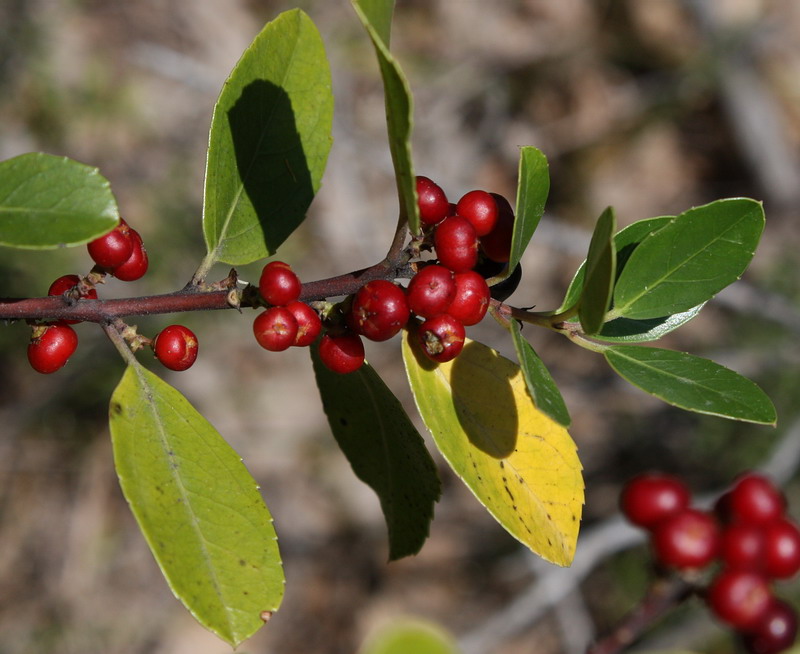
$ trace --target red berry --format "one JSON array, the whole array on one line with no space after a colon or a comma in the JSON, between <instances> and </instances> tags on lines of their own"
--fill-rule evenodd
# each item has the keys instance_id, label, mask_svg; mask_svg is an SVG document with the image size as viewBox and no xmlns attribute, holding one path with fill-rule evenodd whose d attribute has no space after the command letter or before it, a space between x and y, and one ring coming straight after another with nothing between
<instances>
[{"instance_id":1,"label":"red berry","mask_svg":"<svg viewBox=\"0 0 800 654\"><path fill-rule=\"evenodd\" d=\"M751 632L744 634L743 642L747 651L753 654L779 654L793 645L797 634L798 621L797 613L793 607L787 603L776 598L772 602L767 612Z\"/></svg>"},{"instance_id":2,"label":"red berry","mask_svg":"<svg viewBox=\"0 0 800 654\"><path fill-rule=\"evenodd\" d=\"M417 315L425 318L429 318L445 312L455 298L456 288L454 273L450 269L434 264L430 264L418 271L410 281L407 291L407 300L410 310Z\"/></svg>"},{"instance_id":3,"label":"red berry","mask_svg":"<svg viewBox=\"0 0 800 654\"><path fill-rule=\"evenodd\" d=\"M734 523L724 529L721 536L720 547L720 558L727 568L760 572L763 568L764 561L765 545L764 534L760 526L745 523Z\"/></svg>"},{"instance_id":4,"label":"red berry","mask_svg":"<svg viewBox=\"0 0 800 654\"><path fill-rule=\"evenodd\" d=\"M785 507L785 499L779 489L769 480L761 475L753 474L747 474L739 479L733 488L729 491L728 508L732 520L758 524L763 524L778 519L783 515Z\"/></svg>"},{"instance_id":5,"label":"red berry","mask_svg":"<svg viewBox=\"0 0 800 654\"><path fill-rule=\"evenodd\" d=\"M294 344L298 333L298 324L292 312L285 307L274 306L268 308L256 317L253 324L253 329L255 337L260 346L270 351L284 351Z\"/></svg>"},{"instance_id":6,"label":"red berry","mask_svg":"<svg viewBox=\"0 0 800 654\"><path fill-rule=\"evenodd\" d=\"M782 518L762 526L764 542L764 572L768 578L777 579L787 579L793 577L800 569L800 530L797 525L789 520Z\"/></svg>"},{"instance_id":7,"label":"red berry","mask_svg":"<svg viewBox=\"0 0 800 654\"><path fill-rule=\"evenodd\" d=\"M448 314L440 314L427 320L419 327L418 334L419 341L425 354L434 361L441 363L450 361L460 354L463 348L465 339L465 332L463 324Z\"/></svg>"},{"instance_id":8,"label":"red berry","mask_svg":"<svg viewBox=\"0 0 800 654\"><path fill-rule=\"evenodd\" d=\"M264 300L272 306L284 306L298 299L301 292L302 285L299 279L288 264L280 261L272 261L265 265L262 271L259 283L259 291Z\"/></svg>"},{"instance_id":9,"label":"red berry","mask_svg":"<svg viewBox=\"0 0 800 654\"><path fill-rule=\"evenodd\" d=\"M493 230L480 239L481 248L486 256L490 259L497 262L509 262L514 225L514 215L513 210L507 200L502 195L491 193L498 206L498 217Z\"/></svg>"},{"instance_id":10,"label":"red berry","mask_svg":"<svg viewBox=\"0 0 800 654\"><path fill-rule=\"evenodd\" d=\"M128 260L134 248L134 244L130 236L130 228L124 220L120 219L119 224L109 232L87 244L87 248L90 256L99 266L106 268L113 268L122 264Z\"/></svg>"},{"instance_id":11,"label":"red berry","mask_svg":"<svg viewBox=\"0 0 800 654\"><path fill-rule=\"evenodd\" d=\"M454 274L454 278L456 289L453 300L447 308L446 312L455 318L465 326L475 325L482 320L488 309L490 297L490 289L485 280L480 274L473 271Z\"/></svg>"},{"instance_id":12,"label":"red berry","mask_svg":"<svg viewBox=\"0 0 800 654\"><path fill-rule=\"evenodd\" d=\"M429 178L422 176L416 176L416 188L418 199L418 205L421 222L425 225L434 225L442 221L449 213L450 204L443 190Z\"/></svg>"},{"instance_id":13,"label":"red berry","mask_svg":"<svg viewBox=\"0 0 800 654\"><path fill-rule=\"evenodd\" d=\"M156 358L166 367L175 371L183 371L191 367L197 358L198 350L198 341L194 333L184 326L175 324L165 328L153 339L152 346Z\"/></svg>"},{"instance_id":14,"label":"red berry","mask_svg":"<svg viewBox=\"0 0 800 654\"><path fill-rule=\"evenodd\" d=\"M319 354L320 360L329 370L341 374L346 374L358 370L363 364L365 360L365 353L363 343L359 335L351 332L338 335L324 334L319 345Z\"/></svg>"},{"instance_id":15,"label":"red berry","mask_svg":"<svg viewBox=\"0 0 800 654\"><path fill-rule=\"evenodd\" d=\"M689 508L666 517L656 524L652 533L652 544L656 557L662 564L679 569L700 569L713 561L719 549L719 527L714 517L710 514L696 509Z\"/></svg>"},{"instance_id":16,"label":"red berry","mask_svg":"<svg viewBox=\"0 0 800 654\"><path fill-rule=\"evenodd\" d=\"M62 323L38 325L33 328L31 339L28 347L27 354L30 365L38 372L45 374L53 373L64 366L77 347L78 342L77 335L71 327Z\"/></svg>"},{"instance_id":17,"label":"red berry","mask_svg":"<svg viewBox=\"0 0 800 654\"><path fill-rule=\"evenodd\" d=\"M657 473L643 473L629 480L623 489L620 498L621 509L623 513L630 522L644 528L651 529L659 522L688 508L690 500L690 491L681 480L674 476Z\"/></svg>"},{"instance_id":18,"label":"red berry","mask_svg":"<svg viewBox=\"0 0 800 654\"><path fill-rule=\"evenodd\" d=\"M111 274L121 281L131 282L139 279L147 272L149 264L149 260L140 235L136 230L130 229L130 236L133 243L133 249L129 258L122 264L111 269Z\"/></svg>"},{"instance_id":19,"label":"red berry","mask_svg":"<svg viewBox=\"0 0 800 654\"><path fill-rule=\"evenodd\" d=\"M352 330L374 341L385 341L397 334L406 324L410 316L410 312L405 292L402 288L393 283L386 280L374 280L364 285L354 296L347 318L348 324Z\"/></svg>"},{"instance_id":20,"label":"red berry","mask_svg":"<svg viewBox=\"0 0 800 654\"><path fill-rule=\"evenodd\" d=\"M469 221L461 216L456 215L447 217L444 221L437 225L434 235L434 244L437 257L442 265L456 272L465 272L472 269L476 265L478 256L478 239L475 229Z\"/></svg>"},{"instance_id":21,"label":"red berry","mask_svg":"<svg viewBox=\"0 0 800 654\"><path fill-rule=\"evenodd\" d=\"M766 580L759 574L748 571L727 569L719 573L709 586L706 599L711 610L720 620L741 631L749 631L758 625L760 621L764 619L773 601L773 596Z\"/></svg>"},{"instance_id":22,"label":"red berry","mask_svg":"<svg viewBox=\"0 0 800 654\"><path fill-rule=\"evenodd\" d=\"M475 229L476 233L479 237L487 235L494 227L497 221L499 213L498 207L496 202L492 195L482 190L473 190L464 195L457 204L456 213L465 218L472 224Z\"/></svg>"},{"instance_id":23,"label":"red berry","mask_svg":"<svg viewBox=\"0 0 800 654\"><path fill-rule=\"evenodd\" d=\"M290 311L297 322L298 326L297 334L293 346L303 347L311 345L316 339L321 331L322 327L321 319L315 310L308 305L300 301L293 301L286 305L286 309Z\"/></svg>"},{"instance_id":24,"label":"red berry","mask_svg":"<svg viewBox=\"0 0 800 654\"><path fill-rule=\"evenodd\" d=\"M65 275L56 279L51 285L48 291L48 296L56 296L65 294L75 288L80 282L80 277L77 275ZM96 290L92 288L80 295L80 299L97 299L98 297ZM76 320L62 320L63 324L76 324L81 321Z\"/></svg>"}]
</instances>

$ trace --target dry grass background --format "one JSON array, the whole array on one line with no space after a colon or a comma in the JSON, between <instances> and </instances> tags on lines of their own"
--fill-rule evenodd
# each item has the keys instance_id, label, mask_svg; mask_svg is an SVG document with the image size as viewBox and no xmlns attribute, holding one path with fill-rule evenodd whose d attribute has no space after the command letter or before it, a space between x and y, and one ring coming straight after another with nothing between
<instances>
[{"instance_id":1,"label":"dry grass background","mask_svg":"<svg viewBox=\"0 0 800 654\"><path fill-rule=\"evenodd\" d=\"M769 227L740 292L726 294L664 344L714 358L758 379L773 396L785 425L796 412L800 183L800 8L791 0L559 0L399 0L392 43L416 94L416 172L436 178L453 198L474 187L513 195L519 145L535 144L549 156L553 183L547 214L523 262L525 280L513 299L521 305L556 306L585 249L593 219L613 204L623 225L648 216L675 213L720 196L745 195L765 200ZM353 653L369 631L392 615L413 614L435 619L460 636L497 617L542 573L447 471L430 539L418 557L386 565L386 536L377 500L356 478L330 438L305 352L266 355L250 337L250 315L187 315L184 320L201 338L201 357L190 373L167 376L234 445L260 484L276 521L287 574L287 600L268 626L240 649L246 653ZM36 149L62 154L96 165L111 181L124 215L145 236L153 272L133 286L109 284L106 295L158 293L183 286L202 255L200 224L205 149L212 105L226 75L262 24L293 4L280 0L4 0L0 5L0 159ZM0 654L216 654L229 648L195 624L167 589L120 494L112 466L105 407L122 368L96 327L80 326L81 347L69 367L51 378L35 377L24 360L25 325L0 329ZM620 483L630 473L651 466L680 472L700 491L720 487L736 472L759 463L781 432L682 415L617 382L597 357L535 332L531 338L563 388L587 476L586 526L612 516ZM371 49L346 1L302 0L325 40L334 73L335 142L321 190L305 224L280 253L307 280L372 264L382 256L393 231L395 206L380 83ZM575 652L635 602L645 583L645 558L637 551L608 558L561 607L484 651L498 654ZM28 253L0 253L0 295L44 294L51 278L90 266L84 252ZM395 343L371 346L367 354L399 397L410 405ZM671 626L676 644L697 649L726 647L723 635L702 618L699 632ZM508 351L499 329L484 324L472 334ZM141 319L146 334L169 318ZM760 316L768 302L776 321Z\"/></svg>"}]
</instances>

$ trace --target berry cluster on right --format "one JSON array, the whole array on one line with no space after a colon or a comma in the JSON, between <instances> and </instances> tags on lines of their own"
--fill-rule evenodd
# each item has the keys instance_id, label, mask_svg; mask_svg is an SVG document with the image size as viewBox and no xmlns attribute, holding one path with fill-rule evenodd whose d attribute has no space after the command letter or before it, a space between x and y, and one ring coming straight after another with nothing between
<instances>
[{"instance_id":1,"label":"berry cluster on right","mask_svg":"<svg viewBox=\"0 0 800 654\"><path fill-rule=\"evenodd\" d=\"M747 651L756 654L778 654L794 644L799 618L794 607L774 594L773 581L793 578L800 569L800 529L786 512L786 500L782 492L766 477L752 473L741 476L730 489L721 496L712 511L704 511L690 506L691 494L686 485L678 477L657 473L645 473L630 480L623 489L620 500L622 511L630 522L648 531L655 559L661 565L683 572L693 572L715 565L704 593L706 603L717 618L738 632Z\"/></svg>"}]
</instances>

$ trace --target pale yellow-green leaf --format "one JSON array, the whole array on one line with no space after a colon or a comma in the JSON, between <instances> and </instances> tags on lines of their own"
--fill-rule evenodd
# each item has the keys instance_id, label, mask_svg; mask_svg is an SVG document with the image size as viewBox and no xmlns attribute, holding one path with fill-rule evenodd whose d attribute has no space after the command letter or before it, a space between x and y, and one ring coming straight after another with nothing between
<instances>
[{"instance_id":1,"label":"pale yellow-green leaf","mask_svg":"<svg viewBox=\"0 0 800 654\"><path fill-rule=\"evenodd\" d=\"M519 367L490 348L474 341L467 340L463 352L451 362L435 365L419 351L413 333L404 339L403 354L409 381L420 413L445 459L481 502L506 530L541 557L559 565L569 565L574 556L583 503L582 467L574 443L566 429L537 408L527 389L525 380Z\"/></svg>"}]
</instances>

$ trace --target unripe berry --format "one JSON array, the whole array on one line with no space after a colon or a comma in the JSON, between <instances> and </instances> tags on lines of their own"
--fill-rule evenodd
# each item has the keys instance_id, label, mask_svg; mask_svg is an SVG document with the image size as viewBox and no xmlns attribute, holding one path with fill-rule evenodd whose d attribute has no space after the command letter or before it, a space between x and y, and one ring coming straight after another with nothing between
<instances>
[{"instance_id":1,"label":"unripe berry","mask_svg":"<svg viewBox=\"0 0 800 654\"><path fill-rule=\"evenodd\" d=\"M410 312L405 292L402 288L393 283L386 280L374 280L364 285L353 297L351 307L347 317L348 325L352 330L374 341L385 341L397 334L406 324L410 316Z\"/></svg>"},{"instance_id":2,"label":"unripe berry","mask_svg":"<svg viewBox=\"0 0 800 654\"><path fill-rule=\"evenodd\" d=\"M351 332L338 335L324 334L319 345L319 354L320 360L329 370L341 374L346 374L358 370L363 364L365 360L365 353L363 343L359 335Z\"/></svg>"},{"instance_id":3,"label":"unripe berry","mask_svg":"<svg viewBox=\"0 0 800 654\"><path fill-rule=\"evenodd\" d=\"M183 371L191 367L197 358L198 350L198 341L194 333L185 326L175 324L165 328L154 338L152 345L156 358L166 367L175 371Z\"/></svg>"},{"instance_id":4,"label":"unripe berry","mask_svg":"<svg viewBox=\"0 0 800 654\"><path fill-rule=\"evenodd\" d=\"M474 228L468 220L460 216L456 215L448 217L436 227L434 235L434 245L437 257L442 265L456 272L465 272L472 269L477 264L478 252L478 238Z\"/></svg>"},{"instance_id":5,"label":"unripe berry","mask_svg":"<svg viewBox=\"0 0 800 654\"><path fill-rule=\"evenodd\" d=\"M793 645L797 634L798 622L797 613L791 605L776 598L772 602L766 613L755 627L748 633L744 634L743 643L750 654L779 654Z\"/></svg>"},{"instance_id":6,"label":"unripe berry","mask_svg":"<svg viewBox=\"0 0 800 654\"><path fill-rule=\"evenodd\" d=\"M780 519L762 526L764 542L764 572L767 577L774 579L788 579L794 576L800 569L800 531L796 524L786 519Z\"/></svg>"},{"instance_id":7,"label":"unripe berry","mask_svg":"<svg viewBox=\"0 0 800 654\"><path fill-rule=\"evenodd\" d=\"M786 503L781 491L767 478L756 474L747 474L739 479L729 492L726 508L730 513L730 520L759 524L763 524L778 519L783 515Z\"/></svg>"},{"instance_id":8,"label":"unripe berry","mask_svg":"<svg viewBox=\"0 0 800 654\"><path fill-rule=\"evenodd\" d=\"M284 306L298 299L302 289L301 282L288 264L280 261L272 261L265 265L260 276L259 289L262 298L272 306Z\"/></svg>"},{"instance_id":9,"label":"unripe berry","mask_svg":"<svg viewBox=\"0 0 800 654\"><path fill-rule=\"evenodd\" d=\"M138 280L147 272L149 264L149 260L140 235L136 230L131 229L129 233L133 244L133 248L130 256L125 262L111 269L111 274L119 280L129 282Z\"/></svg>"},{"instance_id":10,"label":"unripe berry","mask_svg":"<svg viewBox=\"0 0 800 654\"><path fill-rule=\"evenodd\" d=\"M407 291L407 300L410 310L417 315L426 319L445 312L455 297L456 287L454 273L449 269L436 264L429 264L418 271L409 283Z\"/></svg>"},{"instance_id":11,"label":"unripe berry","mask_svg":"<svg viewBox=\"0 0 800 654\"><path fill-rule=\"evenodd\" d=\"M298 331L298 324L292 312L285 307L273 305L257 316L253 324L253 329L255 337L260 346L267 350L276 352L286 350L295 343Z\"/></svg>"},{"instance_id":12,"label":"unripe berry","mask_svg":"<svg viewBox=\"0 0 800 654\"><path fill-rule=\"evenodd\" d=\"M450 206L445 193L441 188L429 178L422 176L416 176L416 188L418 199L418 205L421 222L425 225L434 225L442 221L449 214Z\"/></svg>"},{"instance_id":13,"label":"unripe berry","mask_svg":"<svg viewBox=\"0 0 800 654\"><path fill-rule=\"evenodd\" d=\"M740 631L749 631L756 627L766 615L774 598L766 580L760 575L754 572L738 570L723 570L716 577L709 586L706 597L709 607L717 618Z\"/></svg>"},{"instance_id":14,"label":"unripe berry","mask_svg":"<svg viewBox=\"0 0 800 654\"><path fill-rule=\"evenodd\" d=\"M48 291L48 296L57 296L65 294L75 288L80 282L80 277L77 275L64 275L53 281ZM98 295L95 289L91 288L85 293L79 296L82 299L97 299ZM81 321L76 320L61 320L65 324L76 324Z\"/></svg>"},{"instance_id":15,"label":"unripe berry","mask_svg":"<svg viewBox=\"0 0 800 654\"><path fill-rule=\"evenodd\" d=\"M490 297L490 290L484 278L474 270L455 274L454 279L456 287L454 298L445 311L466 326L474 325L482 320L488 309Z\"/></svg>"},{"instance_id":16,"label":"unripe berry","mask_svg":"<svg viewBox=\"0 0 800 654\"><path fill-rule=\"evenodd\" d=\"M308 305L300 301L293 301L286 305L286 309L291 312L298 324L298 330L293 345L299 347L309 346L315 341L322 329L322 323L320 318L316 311Z\"/></svg>"},{"instance_id":17,"label":"unripe berry","mask_svg":"<svg viewBox=\"0 0 800 654\"><path fill-rule=\"evenodd\" d=\"M735 523L729 525L723 530L720 541L720 559L727 568L760 572L763 568L764 563L765 543L764 534L761 527L747 523Z\"/></svg>"},{"instance_id":18,"label":"unripe berry","mask_svg":"<svg viewBox=\"0 0 800 654\"><path fill-rule=\"evenodd\" d=\"M418 339L424 353L431 359L440 363L447 362L455 358L463 349L465 338L465 332L463 324L448 314L440 314L425 321L418 329Z\"/></svg>"},{"instance_id":19,"label":"unripe berry","mask_svg":"<svg viewBox=\"0 0 800 654\"><path fill-rule=\"evenodd\" d=\"M113 268L122 264L128 260L133 250L134 245L130 237L130 228L124 220L120 219L119 224L109 232L87 244L87 249L90 256L99 266L106 268Z\"/></svg>"},{"instance_id":20,"label":"unripe berry","mask_svg":"<svg viewBox=\"0 0 800 654\"><path fill-rule=\"evenodd\" d=\"M712 562L719 549L719 527L714 517L710 514L696 509L689 508L669 516L655 524L652 534L652 544L657 560L667 566L679 569L700 569Z\"/></svg>"},{"instance_id":21,"label":"unripe berry","mask_svg":"<svg viewBox=\"0 0 800 654\"><path fill-rule=\"evenodd\" d=\"M498 207L498 217L493 230L480 239L481 248L486 256L490 259L497 262L509 262L514 224L514 215L513 210L508 202L503 196L492 193Z\"/></svg>"},{"instance_id":22,"label":"unripe berry","mask_svg":"<svg viewBox=\"0 0 800 654\"><path fill-rule=\"evenodd\" d=\"M30 365L38 372L45 374L53 373L64 366L77 347L78 341L77 335L71 327L62 323L38 325L33 328L30 342L27 350L27 354Z\"/></svg>"},{"instance_id":23,"label":"unripe berry","mask_svg":"<svg viewBox=\"0 0 800 654\"><path fill-rule=\"evenodd\" d=\"M465 218L472 224L475 229L476 233L479 237L487 235L494 227L498 219L499 211L496 201L491 194L481 190L473 190L464 195L458 202L456 206L456 214Z\"/></svg>"},{"instance_id":24,"label":"unripe berry","mask_svg":"<svg viewBox=\"0 0 800 654\"><path fill-rule=\"evenodd\" d=\"M690 500L690 491L681 480L674 476L658 473L643 473L629 480L624 487L620 496L620 506L623 513L630 522L638 526L651 530L659 522L688 508Z\"/></svg>"}]
</instances>

